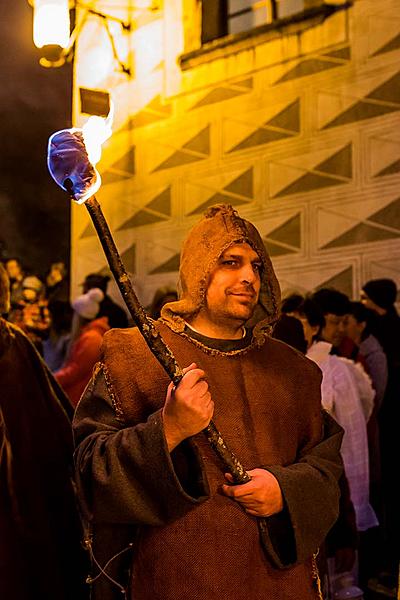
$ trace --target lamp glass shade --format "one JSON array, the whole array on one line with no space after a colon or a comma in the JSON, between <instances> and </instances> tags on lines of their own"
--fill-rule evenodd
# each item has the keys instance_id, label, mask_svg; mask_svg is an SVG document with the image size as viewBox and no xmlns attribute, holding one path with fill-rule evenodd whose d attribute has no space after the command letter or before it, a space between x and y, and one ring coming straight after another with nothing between
<instances>
[{"instance_id":1,"label":"lamp glass shade","mask_svg":"<svg viewBox=\"0 0 400 600\"><path fill-rule=\"evenodd\" d=\"M33 39L35 45L39 48L50 45L59 46L63 48L67 47L69 42L70 32L69 0L35 0L34 5Z\"/></svg>"}]
</instances>

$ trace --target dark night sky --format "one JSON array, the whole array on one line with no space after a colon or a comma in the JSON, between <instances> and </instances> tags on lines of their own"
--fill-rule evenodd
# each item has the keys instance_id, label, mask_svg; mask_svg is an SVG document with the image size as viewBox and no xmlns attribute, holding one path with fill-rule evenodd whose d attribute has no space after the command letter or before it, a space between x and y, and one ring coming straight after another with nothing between
<instances>
[{"instance_id":1,"label":"dark night sky","mask_svg":"<svg viewBox=\"0 0 400 600\"><path fill-rule=\"evenodd\" d=\"M32 9L26 0L0 1L0 24L2 48L0 55L0 122L1 126L0 149L0 257L19 256L27 268L42 275L54 260L69 261L69 222L70 200L55 184L48 173L46 165L46 149L49 135L55 131L71 125L71 114L72 70L70 65L55 69L46 69L39 65L37 52L32 41Z\"/></svg>"}]
</instances>

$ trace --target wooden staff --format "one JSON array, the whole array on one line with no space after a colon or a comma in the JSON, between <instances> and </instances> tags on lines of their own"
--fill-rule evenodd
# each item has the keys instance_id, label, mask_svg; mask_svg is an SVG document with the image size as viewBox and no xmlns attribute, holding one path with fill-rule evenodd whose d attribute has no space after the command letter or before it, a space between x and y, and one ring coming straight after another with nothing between
<instances>
[{"instance_id":1,"label":"wooden staff","mask_svg":"<svg viewBox=\"0 0 400 600\"><path fill-rule=\"evenodd\" d=\"M85 203L99 238L108 262L110 269L113 274L130 314L143 336L149 348L175 385L179 384L183 376L182 370L178 364L171 350L165 342L151 320L145 312L137 297L116 246L100 205L95 196L91 196ZM227 446L221 434L214 423L211 421L203 431L213 449L220 458L224 464L224 469L232 475L234 482L238 484L247 483L251 478L237 458ZM72 197L72 182L68 179L64 181L65 188L69 191Z\"/></svg>"}]
</instances>

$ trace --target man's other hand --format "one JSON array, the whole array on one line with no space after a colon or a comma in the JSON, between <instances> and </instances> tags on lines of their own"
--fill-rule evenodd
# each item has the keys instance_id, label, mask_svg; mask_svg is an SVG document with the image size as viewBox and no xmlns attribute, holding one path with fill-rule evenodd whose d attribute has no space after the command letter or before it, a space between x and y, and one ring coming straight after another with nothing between
<instances>
[{"instance_id":1,"label":"man's other hand","mask_svg":"<svg viewBox=\"0 0 400 600\"><path fill-rule=\"evenodd\" d=\"M214 411L214 402L212 401L207 382L204 380L205 372L197 367L194 362L183 370L184 375L178 386L175 389L172 382L168 387L163 413L164 431L170 453L184 439L196 434L209 425Z\"/></svg>"},{"instance_id":2,"label":"man's other hand","mask_svg":"<svg viewBox=\"0 0 400 600\"><path fill-rule=\"evenodd\" d=\"M248 514L258 517L265 517L273 515L279 512L283 509L283 499L281 490L278 482L274 475L266 470L258 468L248 471L252 480L244 484L236 485L223 485L222 490L224 494L240 503ZM228 473L224 474L228 481L233 482L232 476Z\"/></svg>"}]
</instances>

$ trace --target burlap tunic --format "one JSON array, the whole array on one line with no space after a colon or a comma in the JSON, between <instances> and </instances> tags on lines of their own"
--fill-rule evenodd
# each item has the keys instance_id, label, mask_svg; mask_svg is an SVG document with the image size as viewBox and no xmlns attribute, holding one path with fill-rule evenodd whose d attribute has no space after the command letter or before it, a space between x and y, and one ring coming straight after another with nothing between
<instances>
[{"instance_id":1,"label":"burlap tunic","mask_svg":"<svg viewBox=\"0 0 400 600\"><path fill-rule=\"evenodd\" d=\"M268 519L270 539L266 539L267 555L261 548L256 519L246 514L240 505L218 492L224 479L218 460L201 433L190 444L184 443L169 455L163 435L161 414L168 378L148 349L137 330L112 331L105 335L102 371L107 382L108 402L113 404L114 416L106 423L89 419L90 403L101 401L93 387L82 399L75 418L76 442L86 437L77 454L79 486L85 490L94 522L140 524L132 566L132 597L136 600L212 600L222 598L232 600L311 600L317 597L312 577L311 558L337 516L337 477L340 470L338 451L341 435L337 430L324 441L320 402L320 371L314 364L283 343L266 337L262 348L251 347L237 352L225 353L207 348L183 334L178 334L159 323L160 331L182 366L194 361L205 370L215 404L214 417L228 444L247 469L265 467L275 474L281 486L285 502L284 513Z\"/></svg>"}]
</instances>

